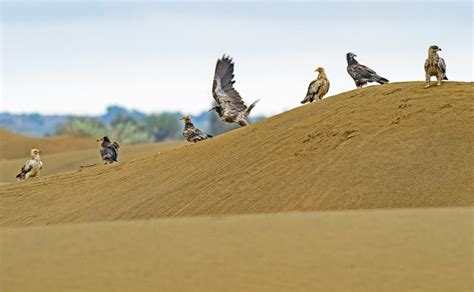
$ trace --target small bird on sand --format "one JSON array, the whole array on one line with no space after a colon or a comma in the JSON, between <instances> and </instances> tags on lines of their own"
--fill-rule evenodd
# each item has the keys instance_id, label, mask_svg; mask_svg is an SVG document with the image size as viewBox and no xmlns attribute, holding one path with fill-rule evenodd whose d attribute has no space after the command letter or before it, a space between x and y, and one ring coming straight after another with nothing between
<instances>
[{"instance_id":1,"label":"small bird on sand","mask_svg":"<svg viewBox=\"0 0 474 292\"><path fill-rule=\"evenodd\" d=\"M42 163L40 155L41 151L38 149L33 149L30 151L31 157L31 159L27 160L24 166L22 167L20 172L16 177L18 181L25 180L31 177L35 177L39 176L40 172L42 169L43 163Z\"/></svg>"},{"instance_id":2,"label":"small bird on sand","mask_svg":"<svg viewBox=\"0 0 474 292\"><path fill-rule=\"evenodd\" d=\"M185 123L183 131L183 135L188 142L192 142L194 143L208 139L214 137L211 135L207 134L203 132L199 129L195 127L191 120L189 116L184 116L180 118L181 121L182 119Z\"/></svg>"},{"instance_id":3,"label":"small bird on sand","mask_svg":"<svg viewBox=\"0 0 474 292\"><path fill-rule=\"evenodd\" d=\"M97 142L101 142L100 145L99 150L101 158L104 162L104 164L110 164L116 162L118 162L118 150L120 146L119 145L116 141L112 142L110 140L107 135L102 138L97 140Z\"/></svg>"},{"instance_id":4,"label":"small bird on sand","mask_svg":"<svg viewBox=\"0 0 474 292\"><path fill-rule=\"evenodd\" d=\"M350 52L346 54L347 64L347 71L354 81L357 87L360 88L370 82L377 82L380 84L384 84L390 81L380 76L374 71L366 66L358 63L354 58L358 56Z\"/></svg>"},{"instance_id":5,"label":"small bird on sand","mask_svg":"<svg viewBox=\"0 0 474 292\"><path fill-rule=\"evenodd\" d=\"M328 91L330 86L330 83L325 72L324 68L320 67L318 67L315 71L315 72L319 72L318 77L309 84L308 90L306 96L301 103L304 104L308 102L312 103L315 99L320 100L321 100Z\"/></svg>"},{"instance_id":6,"label":"small bird on sand","mask_svg":"<svg viewBox=\"0 0 474 292\"><path fill-rule=\"evenodd\" d=\"M215 110L224 122L231 123L237 123L241 126L246 126L249 124L246 119L259 100L255 100L248 108L245 104L240 95L233 86L235 82L234 77L234 64L229 56L224 56L220 59L218 59L216 66L212 89L212 93L217 105L209 111Z\"/></svg>"},{"instance_id":7,"label":"small bird on sand","mask_svg":"<svg viewBox=\"0 0 474 292\"><path fill-rule=\"evenodd\" d=\"M425 88L430 87L430 81L432 76L436 76L437 80L437 86L441 86L442 80L448 80L446 73L446 65L444 59L438 56L437 52L442 50L437 45L433 45L429 47L428 53L428 57L426 60L424 65L426 82Z\"/></svg>"}]
</instances>

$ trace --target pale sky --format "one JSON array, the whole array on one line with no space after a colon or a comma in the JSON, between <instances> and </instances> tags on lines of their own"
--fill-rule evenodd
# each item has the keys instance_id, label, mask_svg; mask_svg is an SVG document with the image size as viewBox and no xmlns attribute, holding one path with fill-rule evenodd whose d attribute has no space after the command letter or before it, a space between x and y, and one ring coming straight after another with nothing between
<instances>
[{"instance_id":1,"label":"pale sky","mask_svg":"<svg viewBox=\"0 0 474 292\"><path fill-rule=\"evenodd\" d=\"M1 1L1 96L0 111L23 112L90 114L101 114L107 105L115 104L147 112L178 111L193 114L208 109L212 101L211 86L216 59L225 53L233 57L235 62L236 87L248 104L261 98L253 113L272 115L298 106L305 94L309 82L316 77L315 68L319 66L325 67L331 84L328 96L356 88L346 71L345 54L350 51L356 53L360 63L367 65L391 81L424 80L423 66L429 45L436 44L442 48L441 55L447 63L447 75L451 80L472 81L472 5L470 1L462 2L403 1L399 2L320 1L306 2L285 1L243 2L167 2L143 1Z\"/></svg>"}]
</instances>

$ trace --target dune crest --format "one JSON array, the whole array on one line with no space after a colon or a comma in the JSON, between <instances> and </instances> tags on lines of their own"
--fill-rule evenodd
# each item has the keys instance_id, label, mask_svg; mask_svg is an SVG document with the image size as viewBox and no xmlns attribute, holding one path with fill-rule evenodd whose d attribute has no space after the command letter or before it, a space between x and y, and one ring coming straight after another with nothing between
<instances>
[{"instance_id":1,"label":"dune crest","mask_svg":"<svg viewBox=\"0 0 474 292\"><path fill-rule=\"evenodd\" d=\"M235 130L198 144L170 151L163 154L86 171L43 178L23 184L11 184L0 187L0 225L15 226L136 219L176 216L219 215L298 211L386 208L439 207L472 206L474 189L472 174L474 136L472 126L472 83L450 82L436 88L424 89L422 82L405 82L365 88L340 94L309 105L299 107L245 128Z\"/></svg>"}]
</instances>

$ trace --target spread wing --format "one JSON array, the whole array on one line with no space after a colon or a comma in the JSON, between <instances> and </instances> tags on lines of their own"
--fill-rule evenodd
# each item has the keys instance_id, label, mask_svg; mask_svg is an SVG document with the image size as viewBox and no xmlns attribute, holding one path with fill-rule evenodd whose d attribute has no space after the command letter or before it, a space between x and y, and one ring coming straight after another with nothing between
<instances>
[{"instance_id":1,"label":"spread wing","mask_svg":"<svg viewBox=\"0 0 474 292\"><path fill-rule=\"evenodd\" d=\"M216 65L212 89L213 96L218 105L224 109L224 111L228 110L243 111L247 108L246 107L240 95L234 87L235 80L233 80L234 76L234 64L229 56L224 56L218 60Z\"/></svg>"},{"instance_id":2,"label":"spread wing","mask_svg":"<svg viewBox=\"0 0 474 292\"><path fill-rule=\"evenodd\" d=\"M356 64L349 66L347 69L348 72L354 80L371 79L378 75L377 74L374 70L373 70L364 65L360 64Z\"/></svg>"}]
</instances>

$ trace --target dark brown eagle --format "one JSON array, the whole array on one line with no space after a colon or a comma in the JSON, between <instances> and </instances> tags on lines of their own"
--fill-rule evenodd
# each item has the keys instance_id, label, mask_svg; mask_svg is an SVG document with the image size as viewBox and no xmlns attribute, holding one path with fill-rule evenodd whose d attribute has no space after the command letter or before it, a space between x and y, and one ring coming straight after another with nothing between
<instances>
[{"instance_id":1,"label":"dark brown eagle","mask_svg":"<svg viewBox=\"0 0 474 292\"><path fill-rule=\"evenodd\" d=\"M430 87L430 81L432 76L436 76L437 80L437 86L441 85L442 80L448 80L446 73L446 65L444 59L438 56L437 52L442 50L437 45L433 45L429 47L428 53L428 57L426 60L424 65L426 82L425 88Z\"/></svg>"},{"instance_id":2,"label":"dark brown eagle","mask_svg":"<svg viewBox=\"0 0 474 292\"><path fill-rule=\"evenodd\" d=\"M179 118L185 122L184 130L183 131L183 135L188 142L192 142L195 143L213 137L212 135L207 134L203 132L199 129L195 127L191 120L189 116L182 116L184 117Z\"/></svg>"},{"instance_id":3,"label":"dark brown eagle","mask_svg":"<svg viewBox=\"0 0 474 292\"><path fill-rule=\"evenodd\" d=\"M110 140L106 135L102 138L97 140L97 142L101 142L99 149L100 154L101 158L104 162L104 164L110 164L116 162L118 162L118 150L120 146L119 145L116 141L112 142Z\"/></svg>"},{"instance_id":4,"label":"dark brown eagle","mask_svg":"<svg viewBox=\"0 0 474 292\"><path fill-rule=\"evenodd\" d=\"M390 81L380 76L374 71L366 66L358 63L355 59L356 55L350 52L346 54L348 66L347 67L347 71L354 81L357 87L360 88L370 82L377 82L380 84L384 84Z\"/></svg>"},{"instance_id":5,"label":"dark brown eagle","mask_svg":"<svg viewBox=\"0 0 474 292\"><path fill-rule=\"evenodd\" d=\"M245 104L240 95L233 86L235 82L234 77L234 64L229 56L224 56L220 59L217 60L212 88L212 93L217 105L209 111L215 110L224 122L231 123L237 123L242 126L246 126L249 124L246 119L259 100L255 100L248 108Z\"/></svg>"}]
</instances>

